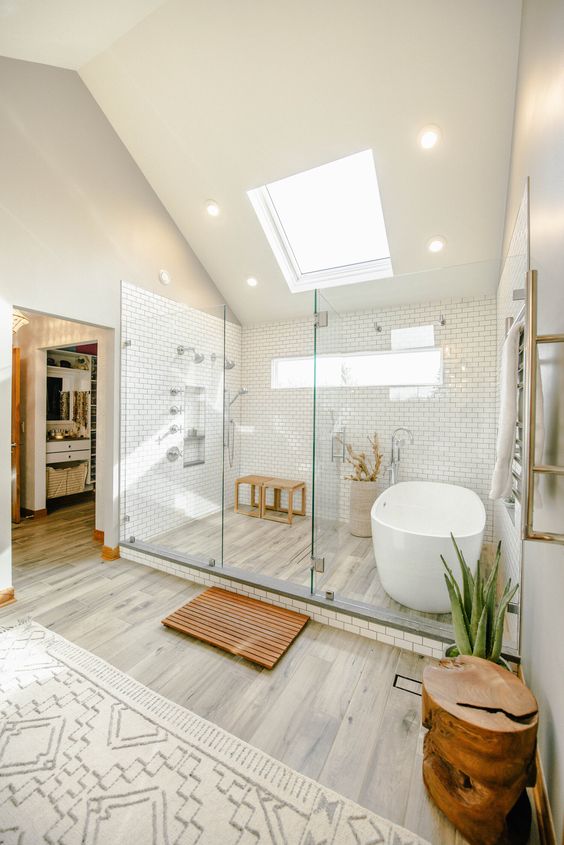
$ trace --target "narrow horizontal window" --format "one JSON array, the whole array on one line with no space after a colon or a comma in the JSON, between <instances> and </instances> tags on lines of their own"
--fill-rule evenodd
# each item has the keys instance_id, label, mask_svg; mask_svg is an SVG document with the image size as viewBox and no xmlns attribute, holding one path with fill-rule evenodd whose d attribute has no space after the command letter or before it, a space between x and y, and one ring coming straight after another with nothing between
<instances>
[{"instance_id":1,"label":"narrow horizontal window","mask_svg":"<svg viewBox=\"0 0 564 845\"><path fill-rule=\"evenodd\" d=\"M438 348L426 348L384 352L366 352L343 355L318 355L315 370L316 383L318 387L366 387L379 386L402 387L439 386L443 379L443 367L442 350ZM271 388L276 389L301 388L312 388L314 383L314 360L312 355L305 357L289 357L272 359L271 372Z\"/></svg>"}]
</instances>

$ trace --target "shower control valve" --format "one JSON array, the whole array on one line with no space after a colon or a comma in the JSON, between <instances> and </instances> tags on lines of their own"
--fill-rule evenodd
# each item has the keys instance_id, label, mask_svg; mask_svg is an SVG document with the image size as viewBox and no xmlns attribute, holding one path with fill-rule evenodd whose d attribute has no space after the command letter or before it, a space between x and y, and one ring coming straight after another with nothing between
<instances>
[{"instance_id":1,"label":"shower control valve","mask_svg":"<svg viewBox=\"0 0 564 845\"><path fill-rule=\"evenodd\" d=\"M182 428L182 427L176 424L174 424L170 426L169 431L171 434L175 434L181 432Z\"/></svg>"},{"instance_id":2,"label":"shower control valve","mask_svg":"<svg viewBox=\"0 0 564 845\"><path fill-rule=\"evenodd\" d=\"M178 447L172 447L167 450L166 455L167 459L171 462L175 461L180 457L182 453Z\"/></svg>"},{"instance_id":3,"label":"shower control valve","mask_svg":"<svg viewBox=\"0 0 564 845\"><path fill-rule=\"evenodd\" d=\"M180 387L171 387L170 390L170 395L175 396L176 396L182 393L182 388Z\"/></svg>"},{"instance_id":4,"label":"shower control valve","mask_svg":"<svg viewBox=\"0 0 564 845\"><path fill-rule=\"evenodd\" d=\"M174 405L170 407L170 414L174 415L178 415L182 412L182 408L178 406Z\"/></svg>"}]
</instances>

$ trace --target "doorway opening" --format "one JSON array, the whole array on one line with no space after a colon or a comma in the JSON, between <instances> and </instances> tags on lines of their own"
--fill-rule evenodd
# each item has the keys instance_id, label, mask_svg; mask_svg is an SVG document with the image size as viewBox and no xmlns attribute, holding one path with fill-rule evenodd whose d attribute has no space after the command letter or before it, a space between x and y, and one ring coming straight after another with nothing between
<instances>
[{"instance_id":1,"label":"doorway opening","mask_svg":"<svg viewBox=\"0 0 564 845\"><path fill-rule=\"evenodd\" d=\"M19 308L13 309L12 360L12 539L15 564L49 560L54 563L64 561L67 555L75 555L78 548L95 553L104 540L102 494L104 483L104 466L100 457L107 416L104 406L106 371L105 353L113 333L109 330Z\"/></svg>"}]
</instances>

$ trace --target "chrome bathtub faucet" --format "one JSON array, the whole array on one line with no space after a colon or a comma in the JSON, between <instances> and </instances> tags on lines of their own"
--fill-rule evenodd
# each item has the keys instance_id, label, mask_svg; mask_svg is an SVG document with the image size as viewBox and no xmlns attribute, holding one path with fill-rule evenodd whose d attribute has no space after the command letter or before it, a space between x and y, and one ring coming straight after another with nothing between
<instances>
[{"instance_id":1,"label":"chrome bathtub faucet","mask_svg":"<svg viewBox=\"0 0 564 845\"><path fill-rule=\"evenodd\" d=\"M392 433L391 457L391 461L388 468L390 485L395 485L398 479L399 467L401 453L401 448L406 441L411 445L414 441L412 432L404 427L399 427Z\"/></svg>"}]
</instances>

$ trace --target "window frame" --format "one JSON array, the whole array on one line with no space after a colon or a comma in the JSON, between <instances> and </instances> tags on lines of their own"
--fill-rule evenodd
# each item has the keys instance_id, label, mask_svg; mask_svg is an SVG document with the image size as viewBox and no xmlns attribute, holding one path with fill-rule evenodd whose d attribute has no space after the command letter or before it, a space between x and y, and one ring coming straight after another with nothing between
<instances>
[{"instance_id":1,"label":"window frame","mask_svg":"<svg viewBox=\"0 0 564 845\"><path fill-rule=\"evenodd\" d=\"M410 384L402 383L364 384L348 384L344 383L328 385L317 385L317 387L334 389L343 388L363 389L370 388L433 387L441 387L444 383L444 352L441 346L427 346L426 347L408 348L396 350L357 350L353 352L339 353L327 353L318 355L317 358L335 358L345 362L347 358L360 356L364 357L368 356L381 357L391 355L399 356L420 353L430 354L439 352L438 381ZM270 386L272 390L310 389L314 388L314 374L312 365L312 382L307 384L298 386L283 386L275 383L278 376L277 370L278 362L292 360L308 362L314 362L314 355L296 355L292 356L276 356L271 359L271 375Z\"/></svg>"},{"instance_id":2,"label":"window frame","mask_svg":"<svg viewBox=\"0 0 564 845\"><path fill-rule=\"evenodd\" d=\"M302 273L268 189L268 184L247 192L248 196L270 246L285 279L292 293L314 290L387 278L393 276L391 256L353 264L310 272Z\"/></svg>"}]
</instances>

